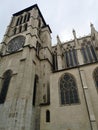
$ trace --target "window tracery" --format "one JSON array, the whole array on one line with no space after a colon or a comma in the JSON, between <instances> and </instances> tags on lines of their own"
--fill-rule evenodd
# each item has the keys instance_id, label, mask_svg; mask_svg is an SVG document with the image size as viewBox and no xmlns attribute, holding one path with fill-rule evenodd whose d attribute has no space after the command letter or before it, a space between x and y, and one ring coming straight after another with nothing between
<instances>
[{"instance_id":1,"label":"window tracery","mask_svg":"<svg viewBox=\"0 0 98 130\"><path fill-rule=\"evenodd\" d=\"M77 87L74 77L70 74L66 73L68 74L66 74L61 78L60 83L60 88L61 102L62 105L67 104L74 104L79 103L79 100Z\"/></svg>"}]
</instances>

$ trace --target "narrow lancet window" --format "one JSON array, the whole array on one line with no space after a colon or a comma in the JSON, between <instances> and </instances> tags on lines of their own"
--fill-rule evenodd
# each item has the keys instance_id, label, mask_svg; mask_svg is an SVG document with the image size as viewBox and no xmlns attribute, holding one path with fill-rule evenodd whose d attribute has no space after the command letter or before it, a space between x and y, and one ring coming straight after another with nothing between
<instances>
[{"instance_id":1,"label":"narrow lancet window","mask_svg":"<svg viewBox=\"0 0 98 130\"><path fill-rule=\"evenodd\" d=\"M50 122L50 111L48 109L46 112L46 122Z\"/></svg>"},{"instance_id":2,"label":"narrow lancet window","mask_svg":"<svg viewBox=\"0 0 98 130\"><path fill-rule=\"evenodd\" d=\"M5 101L7 94L8 89L12 75L12 71L11 70L7 70L4 74L3 76L3 80L2 83L3 81L2 88L0 94L0 104L3 104Z\"/></svg>"},{"instance_id":3,"label":"narrow lancet window","mask_svg":"<svg viewBox=\"0 0 98 130\"><path fill-rule=\"evenodd\" d=\"M38 77L39 76L35 75L34 83L33 94L33 106L35 106L36 102L36 95L37 89Z\"/></svg>"},{"instance_id":4,"label":"narrow lancet window","mask_svg":"<svg viewBox=\"0 0 98 130\"><path fill-rule=\"evenodd\" d=\"M29 21L30 17L30 13L28 13L27 16L27 23Z\"/></svg>"},{"instance_id":5,"label":"narrow lancet window","mask_svg":"<svg viewBox=\"0 0 98 130\"><path fill-rule=\"evenodd\" d=\"M19 24L19 16L16 23L16 26L20 25Z\"/></svg>"},{"instance_id":6,"label":"narrow lancet window","mask_svg":"<svg viewBox=\"0 0 98 130\"><path fill-rule=\"evenodd\" d=\"M21 16L20 19L19 24L22 24L23 20L23 16Z\"/></svg>"},{"instance_id":7,"label":"narrow lancet window","mask_svg":"<svg viewBox=\"0 0 98 130\"><path fill-rule=\"evenodd\" d=\"M23 23L25 23L27 18L27 14L25 14L24 18Z\"/></svg>"},{"instance_id":8,"label":"narrow lancet window","mask_svg":"<svg viewBox=\"0 0 98 130\"><path fill-rule=\"evenodd\" d=\"M24 31L27 31L27 24L25 24L24 27Z\"/></svg>"},{"instance_id":9,"label":"narrow lancet window","mask_svg":"<svg viewBox=\"0 0 98 130\"><path fill-rule=\"evenodd\" d=\"M65 56L66 66L69 67L73 67L77 65L78 65L77 53L75 49L73 49L65 52Z\"/></svg>"}]
</instances>

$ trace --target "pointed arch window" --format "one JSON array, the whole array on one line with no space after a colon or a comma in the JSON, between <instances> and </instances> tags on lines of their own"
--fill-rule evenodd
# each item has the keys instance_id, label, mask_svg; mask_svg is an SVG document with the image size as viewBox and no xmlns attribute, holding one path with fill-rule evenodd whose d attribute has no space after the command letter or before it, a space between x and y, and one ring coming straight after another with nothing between
<instances>
[{"instance_id":1,"label":"pointed arch window","mask_svg":"<svg viewBox=\"0 0 98 130\"><path fill-rule=\"evenodd\" d=\"M74 104L79 103L79 100L77 87L75 79L71 74L67 73L65 74L63 74L65 75L61 77L60 82L60 90L61 104L63 105L70 104Z\"/></svg>"},{"instance_id":2,"label":"pointed arch window","mask_svg":"<svg viewBox=\"0 0 98 130\"><path fill-rule=\"evenodd\" d=\"M27 16L27 23L29 21L30 17L30 13L28 13Z\"/></svg>"},{"instance_id":3,"label":"pointed arch window","mask_svg":"<svg viewBox=\"0 0 98 130\"><path fill-rule=\"evenodd\" d=\"M20 19L19 24L22 24L23 18L23 16L21 16Z\"/></svg>"},{"instance_id":4,"label":"pointed arch window","mask_svg":"<svg viewBox=\"0 0 98 130\"><path fill-rule=\"evenodd\" d=\"M93 76L95 81L95 85L98 92L98 69L97 67L94 71Z\"/></svg>"},{"instance_id":5,"label":"pointed arch window","mask_svg":"<svg viewBox=\"0 0 98 130\"><path fill-rule=\"evenodd\" d=\"M19 24L19 18L20 20L19 16L16 23L16 26L20 25Z\"/></svg>"},{"instance_id":6,"label":"pointed arch window","mask_svg":"<svg viewBox=\"0 0 98 130\"><path fill-rule=\"evenodd\" d=\"M12 75L12 71L11 70L7 70L4 74L3 76L3 80L2 83L3 81L2 88L0 94L0 104L3 104L5 101L7 94L8 89Z\"/></svg>"},{"instance_id":7,"label":"pointed arch window","mask_svg":"<svg viewBox=\"0 0 98 130\"><path fill-rule=\"evenodd\" d=\"M92 41L86 41L81 48L81 51L84 59L84 63L91 63L98 60L97 59L97 58L95 50L91 42Z\"/></svg>"},{"instance_id":8,"label":"pointed arch window","mask_svg":"<svg viewBox=\"0 0 98 130\"><path fill-rule=\"evenodd\" d=\"M25 14L24 18L23 23L25 23L27 18L27 14Z\"/></svg>"}]
</instances>

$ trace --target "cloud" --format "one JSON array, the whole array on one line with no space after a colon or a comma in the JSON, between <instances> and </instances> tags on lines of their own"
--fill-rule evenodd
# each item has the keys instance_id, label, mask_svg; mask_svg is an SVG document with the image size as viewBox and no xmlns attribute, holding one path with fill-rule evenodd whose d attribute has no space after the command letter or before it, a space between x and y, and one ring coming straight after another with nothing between
<instances>
[{"instance_id":1,"label":"cloud","mask_svg":"<svg viewBox=\"0 0 98 130\"><path fill-rule=\"evenodd\" d=\"M90 32L90 28L89 26L90 22L94 23L94 25L98 30L98 19L97 15L98 9L98 0L73 0L75 1L69 0L48 0L50 1L42 0L20 0L22 1L16 0L2 0L0 4L1 5L0 10L0 42L3 36L7 26L8 25L12 14L16 12L34 4L37 3L44 17L46 22L50 25L50 29L51 28L53 33L52 35L53 43L56 43L56 36L57 34L60 35L61 40L64 41L73 38L72 31L73 27L77 32L77 36L81 36L85 34L89 34Z\"/></svg>"}]
</instances>

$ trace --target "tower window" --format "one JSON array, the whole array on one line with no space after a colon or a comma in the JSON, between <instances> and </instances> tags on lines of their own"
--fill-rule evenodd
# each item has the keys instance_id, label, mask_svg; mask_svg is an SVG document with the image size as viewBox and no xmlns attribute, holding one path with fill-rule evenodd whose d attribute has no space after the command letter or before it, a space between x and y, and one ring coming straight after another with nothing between
<instances>
[{"instance_id":1,"label":"tower window","mask_svg":"<svg viewBox=\"0 0 98 130\"><path fill-rule=\"evenodd\" d=\"M24 31L28 30L27 29L27 24L25 24L24 27Z\"/></svg>"},{"instance_id":2,"label":"tower window","mask_svg":"<svg viewBox=\"0 0 98 130\"><path fill-rule=\"evenodd\" d=\"M36 93L37 89L38 77L39 76L35 75L34 83L33 96L33 106L35 106L36 100Z\"/></svg>"},{"instance_id":3,"label":"tower window","mask_svg":"<svg viewBox=\"0 0 98 130\"><path fill-rule=\"evenodd\" d=\"M5 101L7 94L8 89L12 75L12 71L10 70L9 70L5 72L3 76L4 78L3 79L3 83L2 88L0 94L0 104L3 104Z\"/></svg>"},{"instance_id":4,"label":"tower window","mask_svg":"<svg viewBox=\"0 0 98 130\"><path fill-rule=\"evenodd\" d=\"M27 21L29 21L30 17L30 13L28 13L27 16Z\"/></svg>"},{"instance_id":5,"label":"tower window","mask_svg":"<svg viewBox=\"0 0 98 130\"><path fill-rule=\"evenodd\" d=\"M60 88L61 102L62 105L67 104L74 104L79 103L79 100L77 87L74 77L70 74L66 73L68 74L66 74L63 76L62 77L60 81Z\"/></svg>"},{"instance_id":6,"label":"tower window","mask_svg":"<svg viewBox=\"0 0 98 130\"><path fill-rule=\"evenodd\" d=\"M50 122L50 111L48 109L46 112L46 122Z\"/></svg>"},{"instance_id":7,"label":"tower window","mask_svg":"<svg viewBox=\"0 0 98 130\"><path fill-rule=\"evenodd\" d=\"M22 24L23 18L23 16L21 16L20 19L19 24Z\"/></svg>"},{"instance_id":8,"label":"tower window","mask_svg":"<svg viewBox=\"0 0 98 130\"><path fill-rule=\"evenodd\" d=\"M19 24L19 16L16 23L16 26L20 25Z\"/></svg>"},{"instance_id":9,"label":"tower window","mask_svg":"<svg viewBox=\"0 0 98 130\"><path fill-rule=\"evenodd\" d=\"M24 19L23 23L24 22L25 23L27 18L27 14L25 14Z\"/></svg>"}]
</instances>

